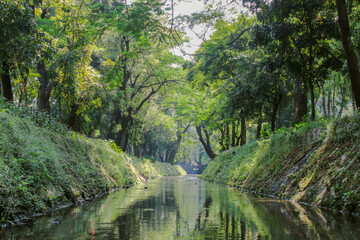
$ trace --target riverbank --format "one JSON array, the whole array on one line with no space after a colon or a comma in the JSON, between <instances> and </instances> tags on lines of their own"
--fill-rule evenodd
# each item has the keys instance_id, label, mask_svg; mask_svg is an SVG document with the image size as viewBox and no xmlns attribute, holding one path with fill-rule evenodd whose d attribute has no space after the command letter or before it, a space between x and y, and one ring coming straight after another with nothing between
<instances>
[{"instance_id":1,"label":"riverbank","mask_svg":"<svg viewBox=\"0 0 360 240\"><path fill-rule=\"evenodd\" d=\"M201 177L207 180L242 188L280 198L289 199L299 202L303 202L336 210L358 214L360 209L360 114L343 118L330 123L322 121L301 124L289 129L281 129L266 139L251 142L241 147L231 149L221 154L213 161L209 165Z\"/></svg>"},{"instance_id":2,"label":"riverbank","mask_svg":"<svg viewBox=\"0 0 360 240\"><path fill-rule=\"evenodd\" d=\"M159 177L185 174L181 167L132 157L124 153L111 142L87 138L81 134L69 131L60 125L56 124L45 115L40 114L35 118L26 115L22 117L14 116L10 111L2 110L0 114L0 223L8 222L16 222L35 214L42 213L58 207L90 199L106 193L114 189L124 187L150 179Z\"/></svg>"}]
</instances>

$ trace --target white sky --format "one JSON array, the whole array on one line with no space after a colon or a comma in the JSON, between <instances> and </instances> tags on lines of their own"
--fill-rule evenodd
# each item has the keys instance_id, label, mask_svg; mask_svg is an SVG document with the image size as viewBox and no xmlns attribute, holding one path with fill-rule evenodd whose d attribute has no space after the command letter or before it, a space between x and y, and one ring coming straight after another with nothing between
<instances>
[{"instance_id":1,"label":"white sky","mask_svg":"<svg viewBox=\"0 0 360 240\"><path fill-rule=\"evenodd\" d=\"M174 16L183 15L189 15L195 12L199 12L205 9L205 2L209 3L208 4L216 2L222 2L223 6L227 4L231 0L174 0ZM196 36L190 29L186 29L186 33L190 40L190 42L185 44L181 48L183 51L189 54L194 54L195 52L200 46L203 41ZM182 56L186 59L190 60L192 56L185 55L181 52L179 47L173 49L174 54ZM235 6L238 11L243 11L243 7L233 4L231 6L233 9ZM194 27L194 29L197 33L202 32L201 26ZM208 37L212 33L210 28L205 36ZM226 16L229 18L234 17L233 13Z\"/></svg>"},{"instance_id":2,"label":"white sky","mask_svg":"<svg viewBox=\"0 0 360 240\"><path fill-rule=\"evenodd\" d=\"M184 1L176 2L174 8L174 15L175 17L181 15L189 15L195 12L199 12L205 9L205 5L203 0L187 0L189 1ZM187 36L190 38L190 42L185 44L182 48L186 53L193 54L200 46L202 42L202 40L197 37L193 32L188 29L186 32ZM173 50L174 54L182 56L186 58L186 59L190 59L190 56L184 56L181 52L179 48L178 47L174 49ZM194 29L200 31L202 30L198 28L197 28Z\"/></svg>"}]
</instances>

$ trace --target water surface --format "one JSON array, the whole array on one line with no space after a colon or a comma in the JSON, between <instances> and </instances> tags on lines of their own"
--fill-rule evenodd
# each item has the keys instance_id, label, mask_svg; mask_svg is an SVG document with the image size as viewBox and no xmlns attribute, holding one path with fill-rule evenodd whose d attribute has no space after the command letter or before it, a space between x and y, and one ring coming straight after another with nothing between
<instances>
[{"instance_id":1,"label":"water surface","mask_svg":"<svg viewBox=\"0 0 360 240\"><path fill-rule=\"evenodd\" d=\"M194 240L199 239L239 239L243 240L258 239L359 239L360 233L360 220L355 218L340 216L336 217L327 212L323 212L318 209L292 203L257 197L244 192L204 181L194 176L173 177L154 180L148 183L139 185L112 193L107 197L88 202L80 206L64 209L36 219L34 225L2 229L0 233L1 239L117 239L125 240L130 239L153 239L157 240L182 239ZM60 219L61 223L53 223L53 219Z\"/></svg>"}]
</instances>

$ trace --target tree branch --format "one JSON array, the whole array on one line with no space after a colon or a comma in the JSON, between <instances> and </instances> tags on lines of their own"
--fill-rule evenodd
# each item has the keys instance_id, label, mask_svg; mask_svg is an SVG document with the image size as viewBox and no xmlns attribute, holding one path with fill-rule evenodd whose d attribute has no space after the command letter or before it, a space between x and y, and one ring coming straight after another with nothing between
<instances>
[{"instance_id":1,"label":"tree branch","mask_svg":"<svg viewBox=\"0 0 360 240\"><path fill-rule=\"evenodd\" d=\"M239 33L237 37L230 42L225 45L229 46L233 44L246 32L253 28L253 26L251 27L249 27L243 30Z\"/></svg>"},{"instance_id":2,"label":"tree branch","mask_svg":"<svg viewBox=\"0 0 360 240\"><path fill-rule=\"evenodd\" d=\"M143 99L135 110L135 113L137 113L142 107L145 103L146 102L157 92L159 88L156 90L155 90L152 88L151 92Z\"/></svg>"}]
</instances>

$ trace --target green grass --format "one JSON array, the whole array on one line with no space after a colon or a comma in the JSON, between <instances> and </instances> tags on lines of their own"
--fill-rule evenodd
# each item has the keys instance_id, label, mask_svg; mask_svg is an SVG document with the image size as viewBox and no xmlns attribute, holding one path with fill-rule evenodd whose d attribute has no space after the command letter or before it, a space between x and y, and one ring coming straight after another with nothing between
<instances>
[{"instance_id":1,"label":"green grass","mask_svg":"<svg viewBox=\"0 0 360 240\"><path fill-rule=\"evenodd\" d=\"M282 129L268 138L258 141L253 141L241 147L237 147L229 150L219 155L215 161L211 162L209 166L202 175L206 179L232 185L241 186L245 185L250 179L260 180L278 172L283 167L288 159L285 158L291 154L295 154L299 152L299 157L301 151L307 148L308 144L313 144L319 140L314 130L325 127L325 122L315 122L313 123L304 124L290 129Z\"/></svg>"},{"instance_id":2,"label":"green grass","mask_svg":"<svg viewBox=\"0 0 360 240\"><path fill-rule=\"evenodd\" d=\"M56 207L66 203L72 202L104 193L109 190L153 178L163 176L184 174L181 168L163 163L153 163L149 160L131 157L117 149L110 142L88 138L80 134L69 131L63 127L49 123L47 126L42 126L31 117L25 114L23 117L15 116L13 111L3 109L0 113L0 205L1 221L10 220L20 213L27 215L46 211L50 208Z\"/></svg>"},{"instance_id":3,"label":"green grass","mask_svg":"<svg viewBox=\"0 0 360 240\"><path fill-rule=\"evenodd\" d=\"M231 149L219 155L207 168L202 175L204 179L273 195L283 198L290 198L297 201L304 201L350 212L358 212L360 208L360 160L360 115L356 114L350 117L345 117L332 122L327 122L322 120L300 124L292 128L284 128L273 134L269 138L251 142L241 147Z\"/></svg>"}]
</instances>

